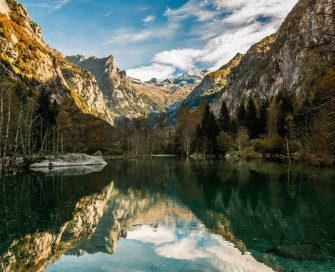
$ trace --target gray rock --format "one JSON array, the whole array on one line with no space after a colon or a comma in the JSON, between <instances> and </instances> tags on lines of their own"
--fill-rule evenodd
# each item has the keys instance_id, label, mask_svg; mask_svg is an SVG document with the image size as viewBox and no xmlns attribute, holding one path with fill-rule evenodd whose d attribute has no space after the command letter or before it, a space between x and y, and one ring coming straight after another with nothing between
<instances>
[{"instance_id":1,"label":"gray rock","mask_svg":"<svg viewBox=\"0 0 335 272\"><path fill-rule=\"evenodd\" d=\"M50 163L51 167L58 167L77 166L98 165L106 165L107 163L101 157L91 156L90 156L86 154L72 153L72 154L56 156Z\"/></svg>"},{"instance_id":2,"label":"gray rock","mask_svg":"<svg viewBox=\"0 0 335 272\"><path fill-rule=\"evenodd\" d=\"M102 152L100 151L98 151L91 155L92 156L96 156L100 157L103 156Z\"/></svg>"},{"instance_id":3,"label":"gray rock","mask_svg":"<svg viewBox=\"0 0 335 272\"><path fill-rule=\"evenodd\" d=\"M40 162L36 162L32 164L31 164L29 168L33 170L36 169L44 168L48 168L50 167L50 163L49 160L47 160Z\"/></svg>"},{"instance_id":4,"label":"gray rock","mask_svg":"<svg viewBox=\"0 0 335 272\"><path fill-rule=\"evenodd\" d=\"M30 169L33 171L41 171L42 168L44 173L49 171L45 171L50 169L48 168L67 167L72 167L95 166L105 166L107 163L101 157L95 156L90 156L86 154L83 154L74 153L65 155L60 155L53 157L49 157L49 159L41 162L37 162L30 165ZM92 172L92 169L89 170Z\"/></svg>"}]
</instances>

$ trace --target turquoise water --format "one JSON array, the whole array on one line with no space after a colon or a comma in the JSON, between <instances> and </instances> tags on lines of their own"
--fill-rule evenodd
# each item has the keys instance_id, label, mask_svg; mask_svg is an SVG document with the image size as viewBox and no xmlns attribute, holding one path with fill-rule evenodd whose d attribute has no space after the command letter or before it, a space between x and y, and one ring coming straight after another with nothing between
<instances>
[{"instance_id":1,"label":"turquoise water","mask_svg":"<svg viewBox=\"0 0 335 272\"><path fill-rule=\"evenodd\" d=\"M238 271L335 271L335 170L279 163L259 162L188 161L175 158L158 158L149 160L112 161L104 168L93 167L57 170L46 173L20 174L0 179L0 271Z\"/></svg>"}]
</instances>

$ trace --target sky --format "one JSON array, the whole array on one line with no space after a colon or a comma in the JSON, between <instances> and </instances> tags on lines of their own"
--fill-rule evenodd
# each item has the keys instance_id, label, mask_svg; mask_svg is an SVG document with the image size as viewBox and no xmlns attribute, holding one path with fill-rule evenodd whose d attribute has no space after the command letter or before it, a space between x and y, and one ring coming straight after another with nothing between
<instances>
[{"instance_id":1,"label":"sky","mask_svg":"<svg viewBox=\"0 0 335 272\"><path fill-rule=\"evenodd\" d=\"M238 52L245 53L252 44L277 31L285 18L298 0L155 0L47 0L19 0L27 9L31 19L42 27L42 35L45 42L65 55L73 55L80 54L86 57L94 56L101 57L114 56L118 67L123 70L127 70L128 75L143 80L148 80L155 77L161 80L167 78L175 76L186 71L193 72L200 69L216 70L233 58Z\"/></svg>"}]
</instances>

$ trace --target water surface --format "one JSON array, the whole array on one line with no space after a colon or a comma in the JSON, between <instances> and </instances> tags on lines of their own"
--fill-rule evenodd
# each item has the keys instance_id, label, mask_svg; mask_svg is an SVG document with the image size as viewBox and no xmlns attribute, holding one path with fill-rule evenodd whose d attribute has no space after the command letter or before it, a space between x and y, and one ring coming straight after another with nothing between
<instances>
[{"instance_id":1,"label":"water surface","mask_svg":"<svg viewBox=\"0 0 335 272\"><path fill-rule=\"evenodd\" d=\"M156 158L151 160L111 161L104 169L94 168L63 169L46 173L22 174L5 178L0 181L0 271L238 271L335 271L335 171L298 165L263 162L188 161L174 158Z\"/></svg>"}]
</instances>

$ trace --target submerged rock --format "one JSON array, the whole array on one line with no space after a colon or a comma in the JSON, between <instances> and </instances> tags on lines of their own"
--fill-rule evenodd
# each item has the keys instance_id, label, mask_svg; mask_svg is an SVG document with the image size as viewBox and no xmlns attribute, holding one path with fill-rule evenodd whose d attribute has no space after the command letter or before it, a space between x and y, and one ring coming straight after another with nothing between
<instances>
[{"instance_id":1,"label":"submerged rock","mask_svg":"<svg viewBox=\"0 0 335 272\"><path fill-rule=\"evenodd\" d=\"M292 245L282 246L278 246L271 249L270 251L277 255L278 256L285 258L293 259L301 261L324 261L325 259L320 250L316 245L308 244L294 244Z\"/></svg>"}]
</instances>

